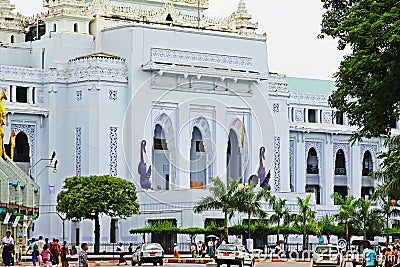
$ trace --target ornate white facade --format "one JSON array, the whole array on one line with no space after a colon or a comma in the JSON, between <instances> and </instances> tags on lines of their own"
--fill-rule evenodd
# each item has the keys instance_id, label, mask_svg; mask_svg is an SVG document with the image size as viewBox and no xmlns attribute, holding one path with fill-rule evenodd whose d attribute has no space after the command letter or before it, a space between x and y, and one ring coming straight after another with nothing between
<instances>
[{"instance_id":1,"label":"ornate white facade","mask_svg":"<svg viewBox=\"0 0 400 267\"><path fill-rule=\"evenodd\" d=\"M367 196L372 192L375 184L367 174L378 165L377 154L382 145L382 139L369 140L351 145L348 140L354 128L348 127L346 117L334 118L334 112L328 105L327 99L333 88L333 82L287 77L269 72L266 35L256 33L257 23L253 23L243 0L239 1L238 9L230 16L220 20L203 16L203 11L208 8L208 0L135 0L131 1L115 0L45 0L43 4L49 8L49 13L40 17L46 25L46 34L36 41L24 42L18 38L11 42L6 30L0 27L0 41L4 44L0 49L0 86L8 89L6 141L12 129L25 133L30 157L19 165L27 168L56 151L59 164L56 175L41 164L30 170L42 189L40 213L33 236L41 235L62 237L62 224L55 210L57 192L61 190L64 178L76 175L110 174L135 181L138 187L141 213L125 221L118 220L119 241L140 241L142 236L131 236L128 232L130 228L143 226L157 219L173 219L180 227L203 226L206 219L223 217L219 211L193 214L193 206L200 197L208 193L211 177L237 176L245 183L251 175L257 174L260 147L266 147L265 167L271 174L270 184L273 191L287 199L291 209L296 210L295 198L309 192L315 192L314 206L320 215L336 212L330 196L334 191L357 196ZM93 241L91 221L67 223L65 235L70 242ZM138 170L142 140L148 141L143 160L152 171L150 181L152 189L144 191ZM111 218L103 217L101 240L108 243ZM1 17L10 16L13 6L6 0L1 0L8 13L1 13ZM25 23L30 20L15 15L15 19ZM242 220L239 214L234 221ZM76 234L80 228L79 241Z\"/></svg>"}]
</instances>

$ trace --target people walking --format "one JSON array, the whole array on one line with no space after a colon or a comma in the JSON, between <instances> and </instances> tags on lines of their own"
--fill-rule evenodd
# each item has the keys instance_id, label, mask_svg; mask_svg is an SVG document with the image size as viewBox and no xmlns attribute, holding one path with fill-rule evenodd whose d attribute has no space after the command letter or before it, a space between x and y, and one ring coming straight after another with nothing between
<instances>
[{"instance_id":1,"label":"people walking","mask_svg":"<svg viewBox=\"0 0 400 267\"><path fill-rule=\"evenodd\" d=\"M365 266L368 267L375 267L377 266L376 261L376 255L377 255L375 251L373 250L371 245L368 245L366 250L365 250L363 254L364 254Z\"/></svg>"},{"instance_id":2,"label":"people walking","mask_svg":"<svg viewBox=\"0 0 400 267\"><path fill-rule=\"evenodd\" d=\"M78 257L78 267L88 267L88 254L87 256L88 244L86 243L82 243L81 246L81 250Z\"/></svg>"},{"instance_id":3,"label":"people walking","mask_svg":"<svg viewBox=\"0 0 400 267\"><path fill-rule=\"evenodd\" d=\"M63 241L63 244L60 250L61 259L62 267L68 267L68 261L69 249L68 245L66 241Z\"/></svg>"},{"instance_id":4,"label":"people walking","mask_svg":"<svg viewBox=\"0 0 400 267\"><path fill-rule=\"evenodd\" d=\"M6 236L2 239L2 243L3 249L2 256L3 262L6 267L9 266L13 266L14 264L13 254L14 252L14 245L15 245L13 237L11 235L11 231L7 231L6 234Z\"/></svg>"},{"instance_id":5,"label":"people walking","mask_svg":"<svg viewBox=\"0 0 400 267\"><path fill-rule=\"evenodd\" d=\"M118 247L115 249L118 251L119 255L119 261L117 265L123 264L127 265L127 262L125 258L124 257L124 247L122 243L119 243Z\"/></svg>"},{"instance_id":6,"label":"people walking","mask_svg":"<svg viewBox=\"0 0 400 267\"><path fill-rule=\"evenodd\" d=\"M133 252L133 243L130 243L129 248L128 246L128 251L131 256Z\"/></svg>"},{"instance_id":7,"label":"people walking","mask_svg":"<svg viewBox=\"0 0 400 267\"><path fill-rule=\"evenodd\" d=\"M38 263L38 260L39 252L37 244L35 238L32 238L32 239L28 247L28 248L27 252L31 251L31 258L33 266L36 266L36 263Z\"/></svg>"},{"instance_id":8,"label":"people walking","mask_svg":"<svg viewBox=\"0 0 400 267\"><path fill-rule=\"evenodd\" d=\"M45 244L45 241L44 241L42 236L39 236L39 238L37 242L36 241L38 248L40 256L41 255L43 248Z\"/></svg>"},{"instance_id":9,"label":"people walking","mask_svg":"<svg viewBox=\"0 0 400 267\"><path fill-rule=\"evenodd\" d=\"M59 258L58 260L59 252L59 245L57 239L53 238L53 240L50 244L51 259L52 265L58 265L59 263Z\"/></svg>"},{"instance_id":10,"label":"people walking","mask_svg":"<svg viewBox=\"0 0 400 267\"><path fill-rule=\"evenodd\" d=\"M41 254L43 261L43 266L46 267L48 266L48 263L50 260L51 253L49 248L48 244L44 244L44 246Z\"/></svg>"},{"instance_id":11,"label":"people walking","mask_svg":"<svg viewBox=\"0 0 400 267\"><path fill-rule=\"evenodd\" d=\"M180 258L180 256L177 243L174 243L174 258Z\"/></svg>"},{"instance_id":12,"label":"people walking","mask_svg":"<svg viewBox=\"0 0 400 267\"><path fill-rule=\"evenodd\" d=\"M214 251L214 243L211 238L208 242L208 253L211 258L213 258L215 254Z\"/></svg>"}]
</instances>

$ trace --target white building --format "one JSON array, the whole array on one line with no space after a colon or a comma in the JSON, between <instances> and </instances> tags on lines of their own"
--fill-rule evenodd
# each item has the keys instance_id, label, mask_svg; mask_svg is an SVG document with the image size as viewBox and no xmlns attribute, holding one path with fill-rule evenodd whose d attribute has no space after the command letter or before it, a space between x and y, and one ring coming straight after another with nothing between
<instances>
[{"instance_id":1,"label":"white building","mask_svg":"<svg viewBox=\"0 0 400 267\"><path fill-rule=\"evenodd\" d=\"M268 65L267 37L257 33L257 24L247 12L244 1L240 0L237 11L225 19L206 18L202 12L208 8L208 0L182 0L45 0L44 5L49 8L49 13L41 17L46 27L46 34L36 41L23 42L23 27L7 18L22 19L12 14L13 7L8 0L1 0L2 6L0 33L0 87L8 88L6 141L12 129L18 132L16 152L18 164L36 178L41 188L40 216L31 235L62 236L62 222L55 212L56 198L65 177L104 174L122 177L137 182L141 213L125 221L103 217L101 238L102 242L110 242L110 223L119 228L118 239L122 241L139 241L141 237L129 235L129 229L143 226L159 219L173 219L180 227L203 226L207 219L223 219L221 212L193 213L193 204L206 193L211 177L241 177L243 182L258 171L260 147L266 147L264 167L272 173L270 183L273 191L288 199L292 209L296 209L295 198L308 192L315 192L315 206L319 216L336 211L330 196L334 191L359 197L370 195L376 185L367 174L377 166L377 153L382 147L382 139L361 141L352 146L348 140L354 129L348 126L346 116L336 118L326 99L335 87L332 81L292 78L270 72ZM92 221L66 222L66 239L74 243L93 240ZM151 164L151 190L142 189L138 167L141 157L141 143L146 140L146 153L142 154L148 168ZM32 166L41 159L49 157L54 150L57 154L58 172L54 174L45 162Z\"/></svg>"}]
</instances>

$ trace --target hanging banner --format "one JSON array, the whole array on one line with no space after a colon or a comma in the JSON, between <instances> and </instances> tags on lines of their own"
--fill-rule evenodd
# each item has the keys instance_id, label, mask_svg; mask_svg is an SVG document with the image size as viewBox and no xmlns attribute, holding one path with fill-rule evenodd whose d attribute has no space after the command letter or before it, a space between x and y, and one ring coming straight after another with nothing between
<instances>
[{"instance_id":1,"label":"hanging banner","mask_svg":"<svg viewBox=\"0 0 400 267\"><path fill-rule=\"evenodd\" d=\"M18 225L19 219L20 221L20 216L16 216L15 221L14 219L13 227L17 227Z\"/></svg>"},{"instance_id":2,"label":"hanging banner","mask_svg":"<svg viewBox=\"0 0 400 267\"><path fill-rule=\"evenodd\" d=\"M3 222L3 224L8 224L9 221L11 217L12 213L7 213Z\"/></svg>"}]
</instances>

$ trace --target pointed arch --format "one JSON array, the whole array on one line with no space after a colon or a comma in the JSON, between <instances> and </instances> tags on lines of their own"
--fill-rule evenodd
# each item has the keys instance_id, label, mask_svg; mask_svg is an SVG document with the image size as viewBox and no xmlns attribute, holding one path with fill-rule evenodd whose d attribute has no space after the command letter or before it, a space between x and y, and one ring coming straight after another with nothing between
<instances>
[{"instance_id":1,"label":"pointed arch","mask_svg":"<svg viewBox=\"0 0 400 267\"><path fill-rule=\"evenodd\" d=\"M170 190L175 183L176 163L175 165L176 153L176 148L174 132L172 122L168 115L162 112L155 120L153 126L153 138L152 155L153 177L154 186L156 190Z\"/></svg>"},{"instance_id":2,"label":"pointed arch","mask_svg":"<svg viewBox=\"0 0 400 267\"><path fill-rule=\"evenodd\" d=\"M246 135L244 136L244 140L243 145L241 145L242 131L243 124L242 120L238 118L234 118L231 122L228 127L228 131L233 130L237 136L237 140L240 145L239 146L240 152L242 159L241 166L242 174L244 175L247 168L247 166L249 158L249 145L248 136Z\"/></svg>"}]
</instances>

